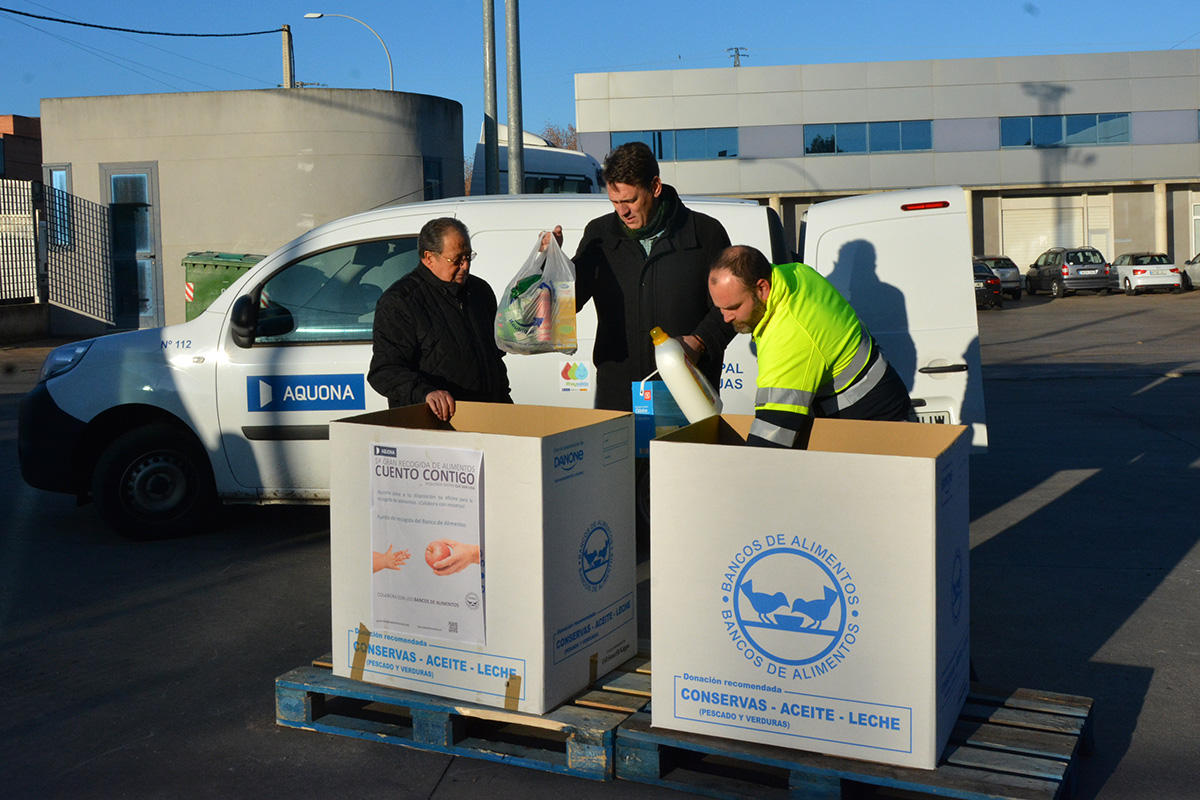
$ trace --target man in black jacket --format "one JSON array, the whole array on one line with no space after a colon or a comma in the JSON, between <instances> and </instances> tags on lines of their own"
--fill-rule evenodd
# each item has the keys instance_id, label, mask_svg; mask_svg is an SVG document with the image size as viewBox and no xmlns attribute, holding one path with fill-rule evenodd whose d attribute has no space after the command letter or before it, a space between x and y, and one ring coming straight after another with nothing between
<instances>
[{"instance_id":1,"label":"man in black jacket","mask_svg":"<svg viewBox=\"0 0 1200 800\"><path fill-rule=\"evenodd\" d=\"M709 266L731 242L719 221L685 207L673 187L661 183L657 161L647 144L635 142L622 145L605 158L603 174L614 212L592 220L585 229L573 260L577 274L577 307L582 308L590 298L595 304L598 322L593 361L597 369L597 408L629 411L632 407L631 385L655 370L654 348L649 335L655 325L682 342L689 356L715 387L719 387L724 351L735 332L711 302L707 286ZM561 243L562 229L558 226L553 233Z\"/></svg>"},{"instance_id":2,"label":"man in black jacket","mask_svg":"<svg viewBox=\"0 0 1200 800\"><path fill-rule=\"evenodd\" d=\"M447 421L455 414L455 401L512 402L502 353L495 346L492 332L497 305L493 289L481 278L468 274L473 254L468 230L460 220L447 217L426 222L418 237L419 266L384 292L376 307L373 332L373 354L368 375L369 384L395 407L425 402L439 419Z\"/></svg>"}]
</instances>

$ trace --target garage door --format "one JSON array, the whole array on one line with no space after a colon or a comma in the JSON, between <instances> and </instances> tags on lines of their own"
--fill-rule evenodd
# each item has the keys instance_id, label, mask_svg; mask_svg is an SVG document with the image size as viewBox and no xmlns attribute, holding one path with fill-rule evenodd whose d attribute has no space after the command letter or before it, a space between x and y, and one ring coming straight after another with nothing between
<instances>
[{"instance_id":1,"label":"garage door","mask_svg":"<svg viewBox=\"0 0 1200 800\"><path fill-rule=\"evenodd\" d=\"M1054 246L1072 247L1085 243L1084 209L1080 207L1002 208L1001 215L1002 251L1024 270L1034 262L1041 253Z\"/></svg>"}]
</instances>

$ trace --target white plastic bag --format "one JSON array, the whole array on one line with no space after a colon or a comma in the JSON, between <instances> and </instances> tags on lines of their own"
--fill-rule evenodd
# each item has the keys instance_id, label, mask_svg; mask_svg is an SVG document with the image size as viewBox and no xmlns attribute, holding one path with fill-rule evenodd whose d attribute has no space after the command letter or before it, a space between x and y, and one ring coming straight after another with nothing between
<instances>
[{"instance_id":1,"label":"white plastic bag","mask_svg":"<svg viewBox=\"0 0 1200 800\"><path fill-rule=\"evenodd\" d=\"M575 309L575 273L573 264L551 235L546 250L539 252L543 235L539 235L532 252L499 298L495 324L495 342L498 348L509 353L526 355L553 352L573 354L577 348Z\"/></svg>"}]
</instances>

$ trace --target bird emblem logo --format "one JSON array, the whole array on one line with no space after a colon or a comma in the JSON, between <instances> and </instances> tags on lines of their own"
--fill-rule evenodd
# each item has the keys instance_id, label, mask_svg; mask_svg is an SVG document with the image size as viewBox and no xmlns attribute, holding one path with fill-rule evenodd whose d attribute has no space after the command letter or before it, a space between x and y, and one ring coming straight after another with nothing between
<instances>
[{"instance_id":1,"label":"bird emblem logo","mask_svg":"<svg viewBox=\"0 0 1200 800\"><path fill-rule=\"evenodd\" d=\"M598 521L589 526L582 539L579 552L579 574L584 587L590 591L598 591L606 583L611 570L613 541L608 525L602 521Z\"/></svg>"},{"instance_id":2,"label":"bird emblem logo","mask_svg":"<svg viewBox=\"0 0 1200 800\"><path fill-rule=\"evenodd\" d=\"M723 586L724 623L732 641L751 645L765 662L800 667L822 661L842 647L849 626L856 632L860 598L857 588L846 580L849 571L829 550L797 536L793 541L800 546L748 547L753 557L733 558Z\"/></svg>"}]
</instances>

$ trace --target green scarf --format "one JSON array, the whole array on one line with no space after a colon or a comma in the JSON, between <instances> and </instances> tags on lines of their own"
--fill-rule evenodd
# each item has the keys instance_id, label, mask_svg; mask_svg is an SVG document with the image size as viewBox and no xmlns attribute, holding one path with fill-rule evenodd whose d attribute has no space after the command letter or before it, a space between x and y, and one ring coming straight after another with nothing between
<instances>
[{"instance_id":1,"label":"green scarf","mask_svg":"<svg viewBox=\"0 0 1200 800\"><path fill-rule=\"evenodd\" d=\"M651 218L644 227L637 229L630 229L621 221L621 228L627 237L636 241L642 241L659 236L665 229L667 221L670 217L673 210L673 200L664 193L660 195L656 210Z\"/></svg>"}]
</instances>

